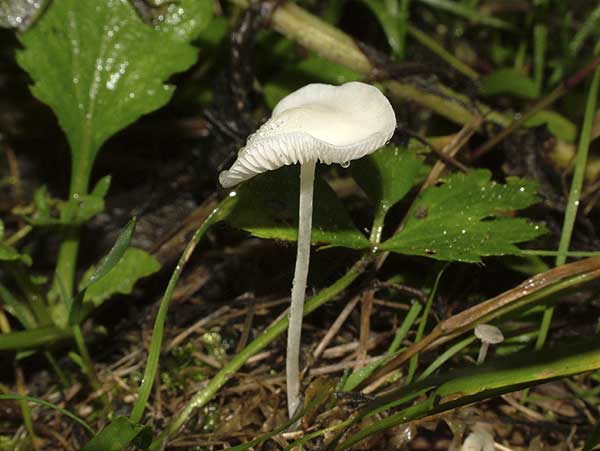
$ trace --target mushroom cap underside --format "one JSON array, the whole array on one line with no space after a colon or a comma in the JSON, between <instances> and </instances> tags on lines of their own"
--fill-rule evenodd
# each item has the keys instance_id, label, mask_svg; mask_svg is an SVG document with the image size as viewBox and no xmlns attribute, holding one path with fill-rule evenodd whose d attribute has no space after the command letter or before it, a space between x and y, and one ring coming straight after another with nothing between
<instances>
[{"instance_id":1,"label":"mushroom cap underside","mask_svg":"<svg viewBox=\"0 0 600 451\"><path fill-rule=\"evenodd\" d=\"M382 147L393 135L396 125L395 114L388 100L376 87L360 82L353 82L338 86L319 84L310 84L287 96L277 104L270 119L248 138L246 146L241 149L236 160L229 170L221 172L219 180L224 188L229 188L260 173L286 165L311 161L319 161L327 164L348 162L362 157Z\"/></svg>"}]
</instances>

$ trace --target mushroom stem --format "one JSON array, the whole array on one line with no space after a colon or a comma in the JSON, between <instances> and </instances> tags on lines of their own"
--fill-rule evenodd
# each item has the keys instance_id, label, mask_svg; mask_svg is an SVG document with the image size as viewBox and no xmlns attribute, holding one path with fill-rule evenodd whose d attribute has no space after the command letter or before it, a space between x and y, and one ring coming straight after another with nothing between
<instances>
[{"instance_id":1,"label":"mushroom stem","mask_svg":"<svg viewBox=\"0 0 600 451\"><path fill-rule=\"evenodd\" d=\"M489 346L488 342L483 341L480 348L476 364L478 365L482 364L485 360Z\"/></svg>"},{"instance_id":2,"label":"mushroom stem","mask_svg":"<svg viewBox=\"0 0 600 451\"><path fill-rule=\"evenodd\" d=\"M292 290L287 341L286 374L287 399L289 418L293 416L300 404L300 351L301 331L310 255L314 180L316 161L307 161L301 164L300 181L299 219L296 263Z\"/></svg>"}]
</instances>

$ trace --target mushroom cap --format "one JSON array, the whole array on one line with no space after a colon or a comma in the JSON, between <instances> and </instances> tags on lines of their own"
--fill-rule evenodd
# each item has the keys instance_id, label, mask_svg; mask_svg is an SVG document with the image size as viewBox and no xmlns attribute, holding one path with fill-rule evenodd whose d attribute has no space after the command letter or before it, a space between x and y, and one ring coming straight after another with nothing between
<instances>
[{"instance_id":1,"label":"mushroom cap","mask_svg":"<svg viewBox=\"0 0 600 451\"><path fill-rule=\"evenodd\" d=\"M309 161L319 161L327 164L348 162L371 153L383 146L392 136L396 127L395 113L387 98L376 87L360 82L350 82L339 86L320 84L310 84L286 96L275 106L270 119L248 138L246 146L239 151L237 158L229 170L221 172L218 179L223 187L229 188L260 173L287 165Z\"/></svg>"},{"instance_id":2,"label":"mushroom cap","mask_svg":"<svg viewBox=\"0 0 600 451\"><path fill-rule=\"evenodd\" d=\"M477 423L473 428L473 432L470 433L464 442L460 450L461 451L494 451L495 448L494 443L494 438L486 426L481 423Z\"/></svg>"},{"instance_id":3,"label":"mushroom cap","mask_svg":"<svg viewBox=\"0 0 600 451\"><path fill-rule=\"evenodd\" d=\"M484 342L492 344L496 344L500 343L504 341L504 337L501 331L498 327L492 325L486 324L480 324L475 327L474 332L477 338Z\"/></svg>"}]
</instances>

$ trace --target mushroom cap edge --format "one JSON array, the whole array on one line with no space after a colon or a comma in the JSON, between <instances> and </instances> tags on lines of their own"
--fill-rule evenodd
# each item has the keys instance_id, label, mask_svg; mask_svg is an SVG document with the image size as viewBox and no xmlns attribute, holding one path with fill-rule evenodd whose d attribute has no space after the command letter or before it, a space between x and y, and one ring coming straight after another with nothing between
<instances>
[{"instance_id":1,"label":"mushroom cap edge","mask_svg":"<svg viewBox=\"0 0 600 451\"><path fill-rule=\"evenodd\" d=\"M223 187L229 188L260 173L283 166L313 160L327 164L342 163L360 158L382 147L392 136L396 127L395 113L387 98L376 87L360 82L351 82L338 86L314 83L307 85L283 98L274 108L271 118L249 137L245 146L238 152L238 157L229 170L220 172L219 181Z\"/></svg>"},{"instance_id":2,"label":"mushroom cap edge","mask_svg":"<svg viewBox=\"0 0 600 451\"><path fill-rule=\"evenodd\" d=\"M485 342L492 344L496 344L500 343L505 340L502 331L498 327L488 324L480 324L475 327L474 333L476 337Z\"/></svg>"}]
</instances>

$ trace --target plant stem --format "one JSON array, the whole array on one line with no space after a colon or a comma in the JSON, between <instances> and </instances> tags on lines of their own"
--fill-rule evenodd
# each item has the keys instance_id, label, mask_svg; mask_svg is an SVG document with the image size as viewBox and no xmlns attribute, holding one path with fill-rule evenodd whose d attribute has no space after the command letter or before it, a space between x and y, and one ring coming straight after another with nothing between
<instances>
[{"instance_id":1,"label":"plant stem","mask_svg":"<svg viewBox=\"0 0 600 451\"><path fill-rule=\"evenodd\" d=\"M194 234L192 238L184 250L170 279L164 294L155 320L151 342L151 346L138 396L130 416L131 421L139 424L150 395L157 371L164 333L164 329L168 308L173 295L174 290L185 266L196 247L211 225L219 221L224 219L235 205L238 198L235 192L231 192L229 196L222 201L214 208Z\"/></svg>"},{"instance_id":2,"label":"plant stem","mask_svg":"<svg viewBox=\"0 0 600 451\"><path fill-rule=\"evenodd\" d=\"M413 37L421 44L430 50L456 70L470 79L474 81L478 80L479 74L474 70L449 52L434 39L422 31L412 25L408 25L407 30L409 34Z\"/></svg>"},{"instance_id":3,"label":"plant stem","mask_svg":"<svg viewBox=\"0 0 600 451\"><path fill-rule=\"evenodd\" d=\"M85 368L85 372L88 378L93 389L96 390L100 389L101 385L96 375L90 355L85 343L81 329L78 324L72 327L72 333L74 338Z\"/></svg>"},{"instance_id":4,"label":"plant stem","mask_svg":"<svg viewBox=\"0 0 600 451\"><path fill-rule=\"evenodd\" d=\"M380 205L376 210L369 238L369 240L374 246L373 250L375 253L377 249L376 245L381 242L384 225L385 218L388 210L389 209Z\"/></svg>"},{"instance_id":5,"label":"plant stem","mask_svg":"<svg viewBox=\"0 0 600 451\"><path fill-rule=\"evenodd\" d=\"M424 334L427 323L434 300L436 296L441 278L449 264L447 262L438 273L430 293L420 320L414 342L417 343L421 340ZM410 384L413 379L417 369L419 354L415 353L410 359L408 371L405 383Z\"/></svg>"},{"instance_id":6,"label":"plant stem","mask_svg":"<svg viewBox=\"0 0 600 451\"><path fill-rule=\"evenodd\" d=\"M471 160L476 160L488 152L511 134L517 129L524 125L531 117L540 111L548 107L587 77L592 72L594 68L600 64L600 53L593 58L593 60L581 69L574 75L562 83L550 93L536 103L527 111L514 120L501 131L472 153Z\"/></svg>"},{"instance_id":7,"label":"plant stem","mask_svg":"<svg viewBox=\"0 0 600 451\"><path fill-rule=\"evenodd\" d=\"M79 249L80 229L73 227L69 227L65 235L60 247L56 266L52 292L56 295L63 293L67 298L65 302L73 296L73 290L75 281L76 269L76 263ZM61 284L64 288L61 290Z\"/></svg>"},{"instance_id":8,"label":"plant stem","mask_svg":"<svg viewBox=\"0 0 600 451\"><path fill-rule=\"evenodd\" d=\"M44 351L44 355L55 373L59 380L61 385L61 389L69 386L68 380L64 372L61 368L51 352L47 350Z\"/></svg>"},{"instance_id":9,"label":"plant stem","mask_svg":"<svg viewBox=\"0 0 600 451\"><path fill-rule=\"evenodd\" d=\"M97 391L101 389L102 385L95 371L94 365L81 330L80 326L77 324L71 327L74 338L84 367L84 371L88 379L93 390ZM100 400L103 406L104 410L103 414L107 415L112 409L110 402L106 393L104 393L100 396Z\"/></svg>"},{"instance_id":10,"label":"plant stem","mask_svg":"<svg viewBox=\"0 0 600 451\"><path fill-rule=\"evenodd\" d=\"M64 238L61 244L59 251L51 293L53 293L52 297L56 299L59 294L63 294L69 298L64 300L65 302L73 296L78 255L79 249L81 230L79 226L67 226ZM88 140L83 146L80 152L83 156L72 158L69 202L74 202L67 207L68 211L64 218L68 222L74 219L76 215L78 206L76 201L87 194L92 167L94 158L90 156Z\"/></svg>"},{"instance_id":11,"label":"plant stem","mask_svg":"<svg viewBox=\"0 0 600 451\"><path fill-rule=\"evenodd\" d=\"M38 439L35 433L33 422L31 409L26 400L19 400L19 405L25 428L30 438L33 449L39 450ZM18 364L15 369L15 374L17 389L19 395L26 396L27 391L25 385L23 372Z\"/></svg>"},{"instance_id":12,"label":"plant stem","mask_svg":"<svg viewBox=\"0 0 600 451\"><path fill-rule=\"evenodd\" d=\"M289 418L293 417L300 404L300 353L301 331L310 255L314 181L316 161L307 161L301 165L300 182L299 219L296 263L292 289L286 358L286 379L288 410Z\"/></svg>"},{"instance_id":13,"label":"plant stem","mask_svg":"<svg viewBox=\"0 0 600 451\"><path fill-rule=\"evenodd\" d=\"M596 68L589 90L582 130L581 133L574 173L566 208L557 257L555 263L557 267L565 264L574 227L582 189L589 150L594 116L596 112L596 106L598 94L600 87L600 68ZM536 349L539 350L544 346L552 320L553 312L553 307L547 307L544 313L536 343Z\"/></svg>"},{"instance_id":14,"label":"plant stem","mask_svg":"<svg viewBox=\"0 0 600 451\"><path fill-rule=\"evenodd\" d=\"M478 365L482 364L485 360L489 346L489 343L485 342L482 342L480 348L476 364Z\"/></svg>"},{"instance_id":15,"label":"plant stem","mask_svg":"<svg viewBox=\"0 0 600 451\"><path fill-rule=\"evenodd\" d=\"M288 325L288 318L283 316L269 327L229 361L210 381L200 392L196 394L174 418L167 428L152 443L150 450L157 451L166 439L180 429L190 416L194 410L207 404L217 392L246 362L249 358L263 349L285 331ZM362 274L364 270L372 260L372 256L366 254L348 270L345 274L332 284L307 301L304 308L304 316L308 315L344 290Z\"/></svg>"}]
</instances>

